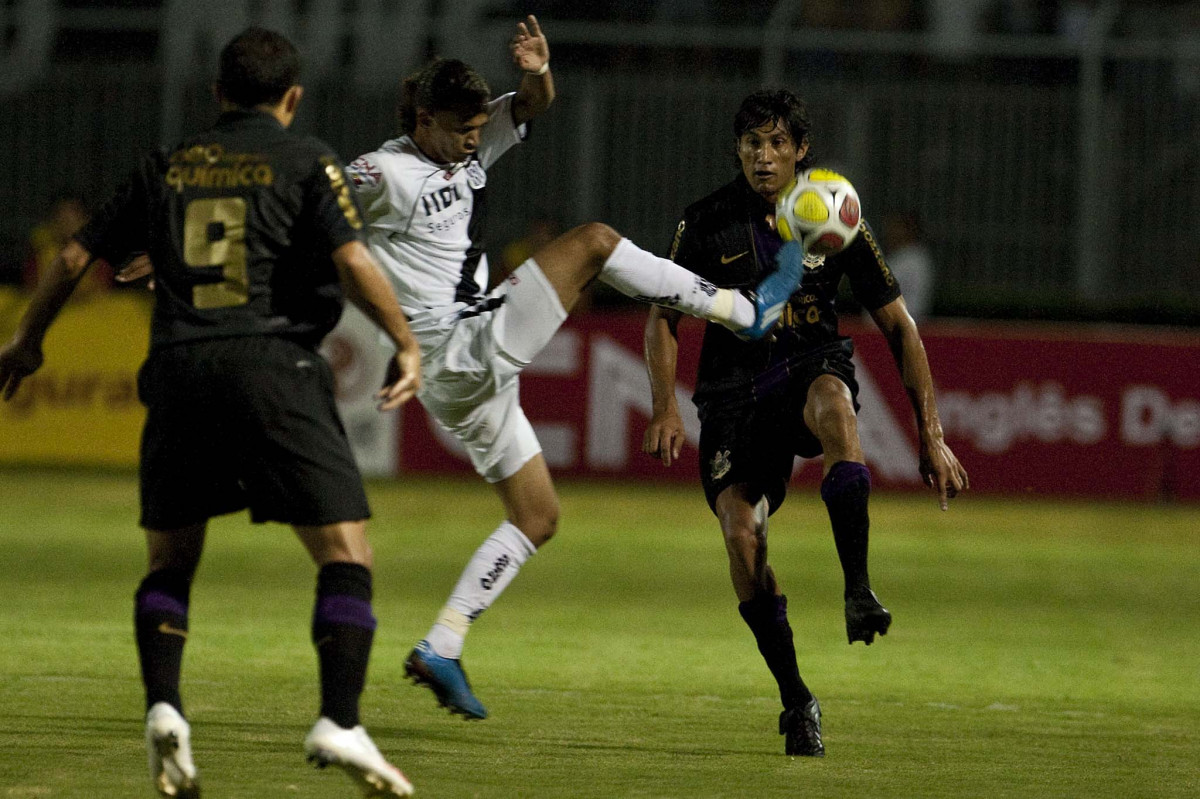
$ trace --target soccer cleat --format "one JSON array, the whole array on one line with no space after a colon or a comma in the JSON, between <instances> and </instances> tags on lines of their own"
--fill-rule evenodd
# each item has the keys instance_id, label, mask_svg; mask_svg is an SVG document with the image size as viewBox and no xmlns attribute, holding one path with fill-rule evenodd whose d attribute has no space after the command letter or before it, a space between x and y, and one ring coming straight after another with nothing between
<instances>
[{"instance_id":1,"label":"soccer cleat","mask_svg":"<svg viewBox=\"0 0 1200 799\"><path fill-rule=\"evenodd\" d=\"M165 702L157 702L149 710L146 717L145 737L150 775L156 789L161 796L179 799L198 799L200 792L196 768L193 761L190 748L190 725L173 706Z\"/></svg>"},{"instance_id":2,"label":"soccer cleat","mask_svg":"<svg viewBox=\"0 0 1200 799\"><path fill-rule=\"evenodd\" d=\"M858 639L869 645L873 642L875 634L886 635L892 621L892 617L889 611L881 605L873 591L865 588L846 597L845 606L846 627L849 645Z\"/></svg>"},{"instance_id":3,"label":"soccer cleat","mask_svg":"<svg viewBox=\"0 0 1200 799\"><path fill-rule=\"evenodd\" d=\"M487 718L487 712L483 705L474 695L459 660L441 657L434 653L427 641L421 640L407 657L404 666L406 676L418 685L426 685L433 691L440 705L447 708L451 713L463 715L467 720Z\"/></svg>"},{"instance_id":4,"label":"soccer cleat","mask_svg":"<svg viewBox=\"0 0 1200 799\"><path fill-rule=\"evenodd\" d=\"M788 300L800 283L803 275L803 252L798 242L792 241L784 244L775 258L776 269L760 282L754 292L747 295L755 306L755 319L752 325L735 332L738 337L747 340L758 340L764 337L777 323Z\"/></svg>"},{"instance_id":5,"label":"soccer cleat","mask_svg":"<svg viewBox=\"0 0 1200 799\"><path fill-rule=\"evenodd\" d=\"M373 742L362 725L351 728L343 728L328 718L321 717L307 735L304 744L307 760L320 768L332 765L342 768L361 789L365 797L406 797L413 795L413 786L401 771L385 759Z\"/></svg>"},{"instance_id":6,"label":"soccer cleat","mask_svg":"<svg viewBox=\"0 0 1200 799\"><path fill-rule=\"evenodd\" d=\"M815 697L802 707L785 709L781 714L779 720L779 733L785 736L785 755L794 756L824 757L825 751L821 736L821 709Z\"/></svg>"}]
</instances>

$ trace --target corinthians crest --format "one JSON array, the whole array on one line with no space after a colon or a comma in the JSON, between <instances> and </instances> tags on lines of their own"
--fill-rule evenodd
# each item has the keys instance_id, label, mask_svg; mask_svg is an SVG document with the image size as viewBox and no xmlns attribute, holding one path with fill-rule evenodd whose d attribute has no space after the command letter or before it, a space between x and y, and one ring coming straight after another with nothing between
<instances>
[{"instance_id":1,"label":"corinthians crest","mask_svg":"<svg viewBox=\"0 0 1200 799\"><path fill-rule=\"evenodd\" d=\"M726 449L717 452L711 462L711 476L713 480L718 480L725 476L731 469L730 450Z\"/></svg>"},{"instance_id":2,"label":"corinthians crest","mask_svg":"<svg viewBox=\"0 0 1200 799\"><path fill-rule=\"evenodd\" d=\"M805 253L803 260L803 266L805 270L813 270L818 269L824 265L826 259L826 255L818 255L809 253Z\"/></svg>"},{"instance_id":3,"label":"corinthians crest","mask_svg":"<svg viewBox=\"0 0 1200 799\"><path fill-rule=\"evenodd\" d=\"M478 161L473 160L466 166L466 174L469 187L473 190L477 190L483 188L486 184L486 174L484 168Z\"/></svg>"}]
</instances>

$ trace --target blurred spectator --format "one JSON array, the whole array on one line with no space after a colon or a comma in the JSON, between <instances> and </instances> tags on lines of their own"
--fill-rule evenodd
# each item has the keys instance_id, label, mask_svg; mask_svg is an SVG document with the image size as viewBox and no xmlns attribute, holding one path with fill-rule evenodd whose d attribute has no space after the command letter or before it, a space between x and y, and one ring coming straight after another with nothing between
<instances>
[{"instance_id":1,"label":"blurred spectator","mask_svg":"<svg viewBox=\"0 0 1200 799\"><path fill-rule=\"evenodd\" d=\"M29 252L23 270L23 284L30 289L36 287L39 277L68 242L72 236L88 222L90 214L80 198L71 194L60 194L52 200L43 218L30 230L28 244ZM88 270L71 299L84 299L107 290L113 286L113 274L111 269L104 261L99 261Z\"/></svg>"},{"instance_id":2,"label":"blurred spectator","mask_svg":"<svg viewBox=\"0 0 1200 799\"><path fill-rule=\"evenodd\" d=\"M930 314L932 303L934 272L931 252L924 239L917 214L913 211L901 211L885 214L882 226L882 241L887 264L898 280L910 315L919 323Z\"/></svg>"}]
</instances>

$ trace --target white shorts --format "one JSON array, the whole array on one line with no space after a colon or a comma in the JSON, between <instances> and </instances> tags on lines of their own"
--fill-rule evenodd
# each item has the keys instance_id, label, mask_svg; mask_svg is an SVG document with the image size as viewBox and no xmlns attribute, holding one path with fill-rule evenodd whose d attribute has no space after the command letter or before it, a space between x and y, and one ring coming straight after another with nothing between
<instances>
[{"instance_id":1,"label":"white shorts","mask_svg":"<svg viewBox=\"0 0 1200 799\"><path fill-rule=\"evenodd\" d=\"M519 403L519 374L547 344L568 316L555 290L534 260L528 259L488 295L488 300L503 300L495 309L479 310L488 303L462 311L437 330L415 330L422 349L422 387L418 397L426 411L464 446L477 472L490 483L509 478L542 449Z\"/></svg>"}]
</instances>

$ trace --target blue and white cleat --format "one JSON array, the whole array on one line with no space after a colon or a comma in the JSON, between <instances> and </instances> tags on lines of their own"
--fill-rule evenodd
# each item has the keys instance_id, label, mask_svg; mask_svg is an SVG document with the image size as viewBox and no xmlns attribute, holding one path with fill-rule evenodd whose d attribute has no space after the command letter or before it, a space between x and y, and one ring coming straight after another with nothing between
<instances>
[{"instance_id":1,"label":"blue and white cleat","mask_svg":"<svg viewBox=\"0 0 1200 799\"><path fill-rule=\"evenodd\" d=\"M760 282L751 297L755 307L755 322L751 325L734 333L744 340L759 340L766 336L777 323L788 300L800 284L803 274L803 252L798 242L791 241L785 243L775 257L776 269Z\"/></svg>"},{"instance_id":2,"label":"blue and white cleat","mask_svg":"<svg viewBox=\"0 0 1200 799\"><path fill-rule=\"evenodd\" d=\"M474 695L459 660L442 657L434 653L427 641L421 640L404 661L405 674L416 684L428 686L434 693L440 705L447 708L451 713L463 715L468 720L487 718L487 712L483 705Z\"/></svg>"}]
</instances>

